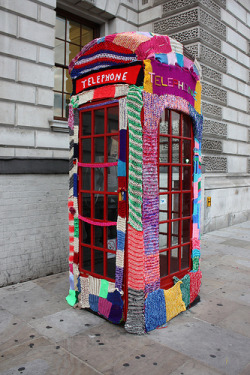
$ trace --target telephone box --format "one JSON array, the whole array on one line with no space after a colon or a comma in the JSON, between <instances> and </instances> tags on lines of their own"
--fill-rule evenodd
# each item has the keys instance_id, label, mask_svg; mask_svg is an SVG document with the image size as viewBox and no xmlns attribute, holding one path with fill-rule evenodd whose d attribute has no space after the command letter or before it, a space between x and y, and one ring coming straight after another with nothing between
<instances>
[{"instance_id":1,"label":"telephone box","mask_svg":"<svg viewBox=\"0 0 250 375\"><path fill-rule=\"evenodd\" d=\"M96 39L86 45L70 64L69 69L73 84L73 91L69 108L70 154L69 219L69 238L70 242L69 265L70 290L67 298L68 304L90 309L116 324L124 321L127 332L142 334L164 324L172 318L189 307L198 295L201 283L200 258L201 153L201 142L202 128L200 68L199 64L182 45L171 37L144 32L125 32Z\"/></svg>"}]
</instances>

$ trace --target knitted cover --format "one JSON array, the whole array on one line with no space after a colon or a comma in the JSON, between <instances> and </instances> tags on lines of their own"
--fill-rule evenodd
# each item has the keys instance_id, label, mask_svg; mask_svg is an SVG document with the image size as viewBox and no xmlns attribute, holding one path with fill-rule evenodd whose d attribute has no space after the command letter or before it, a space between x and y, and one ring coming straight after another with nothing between
<instances>
[{"instance_id":1,"label":"knitted cover","mask_svg":"<svg viewBox=\"0 0 250 375\"><path fill-rule=\"evenodd\" d=\"M199 78L201 71L199 64L181 44L168 36L142 32L126 32L96 39L85 46L71 62L69 68L75 87L76 79L89 79L94 72L124 69L128 63L132 68L137 61L144 60L144 76L143 87L139 87L139 80L135 80L137 86L129 85L125 82L117 84L101 85L95 89L77 90L78 94L71 97L69 112L70 155L69 160L69 271L70 291L66 301L72 306L77 303L79 292L79 305L84 308L90 308L115 324L121 321L123 314L123 285L124 266L127 265L128 309L125 327L128 332L142 334L164 324L191 304L199 293L201 281L200 260L200 218L201 196L201 145L203 118L201 112L201 84ZM89 102L88 108L97 108L101 105L93 100L106 99L113 103L117 97L119 101L119 135L118 189L117 241L115 283L88 275L79 275L79 218L78 207L78 168L94 167L97 165L78 164L78 138L79 116L78 107ZM175 286L167 290L160 289L159 259L159 207L158 166L158 125L164 108L176 110L189 115L193 121L194 141L193 205L192 252L192 270L180 280L174 277ZM127 245L128 260L124 261L125 244ZM142 107L144 111L144 120L142 129L141 116ZM129 143L127 146L127 131ZM129 152L127 161L127 147ZM127 200L129 212L127 214ZM92 225L99 224L93 221Z\"/></svg>"}]
</instances>

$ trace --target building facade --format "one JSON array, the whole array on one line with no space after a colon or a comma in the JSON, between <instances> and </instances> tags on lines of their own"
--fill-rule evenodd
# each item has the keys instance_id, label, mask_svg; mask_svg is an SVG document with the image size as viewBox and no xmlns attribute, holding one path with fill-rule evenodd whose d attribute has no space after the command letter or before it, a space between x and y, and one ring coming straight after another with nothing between
<instances>
[{"instance_id":1,"label":"building facade","mask_svg":"<svg viewBox=\"0 0 250 375\"><path fill-rule=\"evenodd\" d=\"M202 151L203 161L203 178L202 182L203 206L201 218L203 233L248 220L250 212L250 144L249 84L250 16L248 0L168 0L80 0L0 0L0 41L1 65L0 158L1 210L0 285L6 285L66 270L68 253L68 212L67 207L69 142L66 117L71 90L67 68L71 58L78 53L82 46L94 38L118 32L137 30L169 35L181 42L198 60L202 68L203 104L204 121Z\"/></svg>"}]
</instances>

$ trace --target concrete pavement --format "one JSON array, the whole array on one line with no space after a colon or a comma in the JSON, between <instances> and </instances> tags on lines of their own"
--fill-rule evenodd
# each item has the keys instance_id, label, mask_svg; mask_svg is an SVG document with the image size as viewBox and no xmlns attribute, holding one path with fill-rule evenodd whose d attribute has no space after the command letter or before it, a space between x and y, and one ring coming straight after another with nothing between
<instances>
[{"instance_id":1,"label":"concrete pavement","mask_svg":"<svg viewBox=\"0 0 250 375\"><path fill-rule=\"evenodd\" d=\"M250 375L250 221L207 234L202 236L202 264L203 279L200 295L202 301L189 310L181 314L169 322L166 328L158 329L142 336L136 336L126 333L123 327L113 325L85 310L77 310L68 306L65 300L68 290L68 272L6 287L0 289L0 375L34 375L57 374L92 375L96 374L115 375L125 374L130 375L152 374L157 375L216 375L220 374L235 375Z\"/></svg>"}]
</instances>

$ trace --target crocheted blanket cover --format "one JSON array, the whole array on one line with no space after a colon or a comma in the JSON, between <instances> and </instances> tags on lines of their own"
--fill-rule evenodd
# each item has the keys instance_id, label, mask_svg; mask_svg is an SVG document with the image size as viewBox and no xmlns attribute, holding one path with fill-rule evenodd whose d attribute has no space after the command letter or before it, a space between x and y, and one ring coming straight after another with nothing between
<instances>
[{"instance_id":1,"label":"crocheted blanket cover","mask_svg":"<svg viewBox=\"0 0 250 375\"><path fill-rule=\"evenodd\" d=\"M69 191L68 205L69 209L69 274L70 290L66 300L72 306L91 309L115 324L125 320L125 329L130 333L142 334L163 325L181 312L186 310L198 295L201 283L200 258L201 164L201 143L203 119L201 108L201 86L200 79L201 71L199 63L187 52L179 42L167 36L144 32L125 32L96 39L85 46L69 65L69 69L74 87L70 105L68 121L70 140ZM107 99L108 103L119 100L119 123L120 145L118 165L118 191L120 191L118 205L115 283L90 276L82 276L79 271L79 220L83 219L78 212L78 194L77 190L78 170L83 164L78 163L78 151L79 107L96 99ZM173 278L174 286L167 290L160 289L159 240L159 207L158 162L158 125L162 112L167 108L176 110L191 116L194 136L194 152L192 235L192 269L180 281L177 277ZM123 287L124 279L124 252L127 235L127 290L128 306L126 320L124 314ZM142 129L141 116L142 107L144 111L144 120ZM128 162L128 186L126 189L126 176ZM126 150L129 146L129 156L126 160ZM128 199L128 217L125 216ZM127 131L129 143L127 146ZM127 190L127 194L121 194Z\"/></svg>"}]
</instances>

